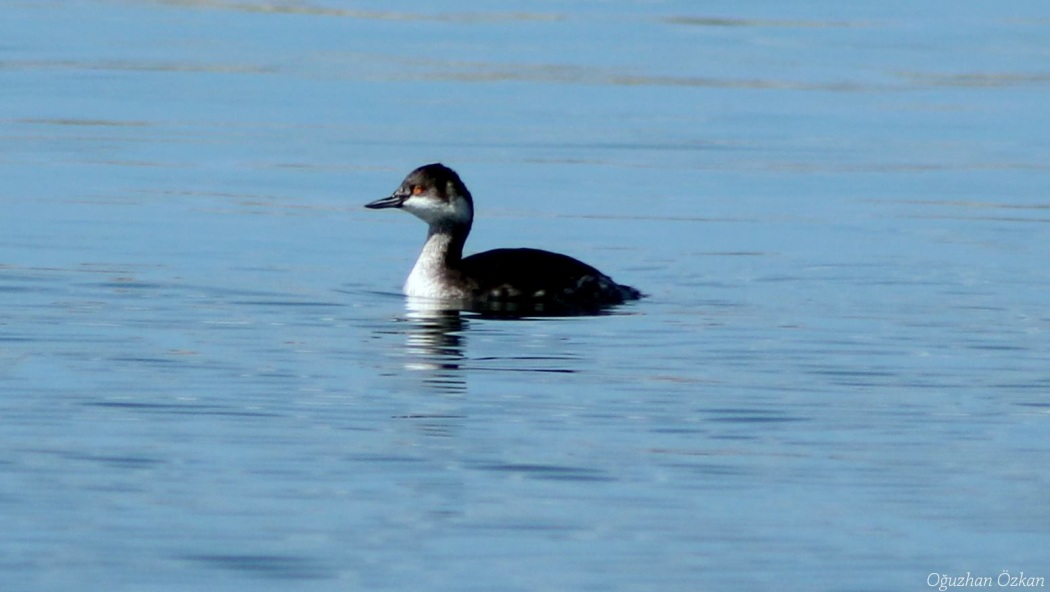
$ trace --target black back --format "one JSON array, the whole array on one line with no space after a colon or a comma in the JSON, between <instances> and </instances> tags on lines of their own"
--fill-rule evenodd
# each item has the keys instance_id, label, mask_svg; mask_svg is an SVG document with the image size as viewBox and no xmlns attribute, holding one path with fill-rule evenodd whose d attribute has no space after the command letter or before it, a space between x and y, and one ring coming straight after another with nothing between
<instances>
[{"instance_id":1,"label":"black back","mask_svg":"<svg viewBox=\"0 0 1050 592\"><path fill-rule=\"evenodd\" d=\"M617 304L640 296L633 288L619 285L596 269L572 257L539 249L520 248L516 249L497 249L473 255L462 260L460 270L476 287L475 292L479 301L511 301L547 303L557 308L587 308Z\"/></svg>"}]
</instances>

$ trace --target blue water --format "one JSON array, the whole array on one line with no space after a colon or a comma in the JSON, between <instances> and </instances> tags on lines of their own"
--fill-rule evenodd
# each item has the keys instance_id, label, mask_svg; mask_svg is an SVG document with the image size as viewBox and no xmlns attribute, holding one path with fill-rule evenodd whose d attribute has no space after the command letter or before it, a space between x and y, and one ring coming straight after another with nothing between
<instances>
[{"instance_id":1,"label":"blue water","mask_svg":"<svg viewBox=\"0 0 1050 592\"><path fill-rule=\"evenodd\" d=\"M1049 5L1042 3L781 3L593 2L473 4L175 1L6 2L0 8L0 577L2 590L926 590L941 575L1050 577L1050 280ZM426 229L404 213L364 211L362 204L390 193L410 169L435 160L457 168L475 196L479 211L467 252L510 245L541 247L574 255L649 295L606 316L502 321L409 306L398 293Z\"/></svg>"}]
</instances>

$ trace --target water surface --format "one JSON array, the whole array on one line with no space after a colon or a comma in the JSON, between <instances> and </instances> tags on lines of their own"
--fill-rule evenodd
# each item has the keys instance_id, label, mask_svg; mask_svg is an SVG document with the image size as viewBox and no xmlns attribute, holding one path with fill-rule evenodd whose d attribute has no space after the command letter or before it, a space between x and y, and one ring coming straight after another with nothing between
<instances>
[{"instance_id":1,"label":"water surface","mask_svg":"<svg viewBox=\"0 0 1050 592\"><path fill-rule=\"evenodd\" d=\"M1050 13L1042 3L884 3L876 6L639 2L510 3L486 10L467 4L214 1L7 2L0 54L0 457L0 578L11 590L719 590L923 590L931 574L1049 576L1050 356L1047 52ZM505 246L536 246L575 255L649 295L606 316L498 321L467 313L409 308L398 291L425 233L412 217L360 207L394 189L408 170L436 160L457 168L475 196L479 212L467 252Z\"/></svg>"}]
</instances>

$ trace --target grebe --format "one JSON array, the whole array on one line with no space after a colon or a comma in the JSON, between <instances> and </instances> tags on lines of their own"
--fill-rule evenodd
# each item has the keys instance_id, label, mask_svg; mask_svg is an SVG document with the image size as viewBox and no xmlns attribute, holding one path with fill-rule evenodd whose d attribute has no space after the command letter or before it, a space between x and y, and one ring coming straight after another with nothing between
<instances>
[{"instance_id":1,"label":"grebe","mask_svg":"<svg viewBox=\"0 0 1050 592\"><path fill-rule=\"evenodd\" d=\"M474 212L472 196L456 172L439 163L418 167L408 175L392 195L366 204L367 209L398 208L408 211L430 225L426 242L403 287L406 296L441 299L454 302L465 307L485 310L530 311L553 313L590 313L643 296L637 289L618 284L593 267L566 255L530 248L497 249L463 257L463 248L472 226Z\"/></svg>"}]
</instances>

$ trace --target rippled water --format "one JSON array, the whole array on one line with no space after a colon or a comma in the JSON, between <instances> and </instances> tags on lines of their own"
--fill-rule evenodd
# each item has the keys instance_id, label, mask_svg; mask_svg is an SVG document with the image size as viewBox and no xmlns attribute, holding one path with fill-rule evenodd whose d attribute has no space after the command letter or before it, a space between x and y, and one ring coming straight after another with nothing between
<instances>
[{"instance_id":1,"label":"rippled water","mask_svg":"<svg viewBox=\"0 0 1050 592\"><path fill-rule=\"evenodd\" d=\"M1050 8L1036 2L755 5L633 2L511 3L488 10L465 4L214 1L10 2L0 7L0 205L0 581L4 590L766 590L924 590L941 575L1050 577L1050 438L1050 221L1047 95ZM412 167L439 160L459 170L480 210L467 251L530 245L570 253L649 295L606 316L503 321L409 306L397 292L423 239L424 227L410 216L363 210L363 203L389 193Z\"/></svg>"}]
</instances>

